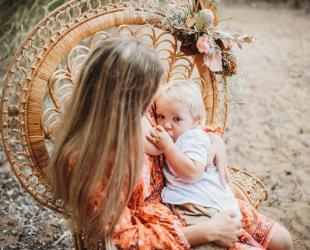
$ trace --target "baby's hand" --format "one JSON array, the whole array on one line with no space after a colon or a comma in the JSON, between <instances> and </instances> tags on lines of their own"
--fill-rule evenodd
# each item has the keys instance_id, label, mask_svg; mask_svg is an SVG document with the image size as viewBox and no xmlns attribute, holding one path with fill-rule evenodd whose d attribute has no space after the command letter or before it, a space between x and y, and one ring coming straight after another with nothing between
<instances>
[{"instance_id":1,"label":"baby's hand","mask_svg":"<svg viewBox=\"0 0 310 250\"><path fill-rule=\"evenodd\" d=\"M171 145L175 144L174 143L172 139L162 126L159 125L155 127L150 131L151 136L147 136L147 139L157 147L162 150L165 151L165 149Z\"/></svg>"}]
</instances>

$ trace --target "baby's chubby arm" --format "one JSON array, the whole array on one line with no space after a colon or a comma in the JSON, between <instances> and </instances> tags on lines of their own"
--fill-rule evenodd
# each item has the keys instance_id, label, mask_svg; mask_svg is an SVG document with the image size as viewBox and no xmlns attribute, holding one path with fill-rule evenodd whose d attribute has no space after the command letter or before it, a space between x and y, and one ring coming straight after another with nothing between
<instances>
[{"instance_id":1,"label":"baby's chubby arm","mask_svg":"<svg viewBox=\"0 0 310 250\"><path fill-rule=\"evenodd\" d=\"M205 166L198 162L191 159L178 149L172 139L162 126L158 125L158 126L154 127L150 134L152 136L147 136L147 139L158 148L163 151L167 161L168 161L170 166L173 170L183 181L188 182L195 182L202 175L205 170Z\"/></svg>"}]
</instances>

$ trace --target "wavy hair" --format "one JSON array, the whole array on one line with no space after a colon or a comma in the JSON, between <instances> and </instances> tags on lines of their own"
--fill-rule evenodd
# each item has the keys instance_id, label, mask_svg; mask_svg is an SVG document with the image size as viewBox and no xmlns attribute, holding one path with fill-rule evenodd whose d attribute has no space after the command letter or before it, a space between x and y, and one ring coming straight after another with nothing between
<instances>
[{"instance_id":1,"label":"wavy hair","mask_svg":"<svg viewBox=\"0 0 310 250\"><path fill-rule=\"evenodd\" d=\"M94 240L104 240L105 249L113 249L112 238L113 231L123 210L128 202L139 175L143 160L141 130L141 119L158 88L163 72L159 58L148 48L138 41L131 38L119 37L112 37L106 39L95 48L86 61L75 84L75 88L70 102L66 109L56 140L54 150L51 157L49 167L52 171L52 187L55 200L60 198L69 212L72 226ZM103 185L100 195L104 203L92 209L89 204L90 199L99 185ZM72 171L68 174L68 162L75 155L76 159Z\"/></svg>"}]
</instances>

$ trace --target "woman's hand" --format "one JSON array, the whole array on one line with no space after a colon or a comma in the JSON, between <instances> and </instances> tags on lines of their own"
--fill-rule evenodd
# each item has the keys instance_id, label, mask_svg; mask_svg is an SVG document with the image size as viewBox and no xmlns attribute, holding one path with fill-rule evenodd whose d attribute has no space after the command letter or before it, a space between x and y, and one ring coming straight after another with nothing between
<instances>
[{"instance_id":1,"label":"woman's hand","mask_svg":"<svg viewBox=\"0 0 310 250\"><path fill-rule=\"evenodd\" d=\"M210 228L208 231L208 236L210 241L215 243L217 245L224 247L231 247L234 243L238 241L238 238L243 230L241 222L236 220L236 215L234 212L230 212L224 211L226 212L221 212L216 214L210 219L208 227Z\"/></svg>"},{"instance_id":2,"label":"woman's hand","mask_svg":"<svg viewBox=\"0 0 310 250\"><path fill-rule=\"evenodd\" d=\"M224 211L226 212L221 212L214 215L211 219L204 223L187 226L183 228L183 232L191 246L197 245L199 244L214 243L219 246L227 248L228 247L232 247L233 243L237 242L240 235L243 229L242 228L241 222L236 220L236 215L234 212Z\"/></svg>"},{"instance_id":3,"label":"woman's hand","mask_svg":"<svg viewBox=\"0 0 310 250\"><path fill-rule=\"evenodd\" d=\"M219 173L220 179L221 182L224 187L227 185L232 186L230 174L227 167L228 166L227 162L226 149L225 144L222 138L214 133L208 133L211 139L212 143L210 146L210 149L208 155L208 160L207 167L214 164L217 168Z\"/></svg>"}]
</instances>

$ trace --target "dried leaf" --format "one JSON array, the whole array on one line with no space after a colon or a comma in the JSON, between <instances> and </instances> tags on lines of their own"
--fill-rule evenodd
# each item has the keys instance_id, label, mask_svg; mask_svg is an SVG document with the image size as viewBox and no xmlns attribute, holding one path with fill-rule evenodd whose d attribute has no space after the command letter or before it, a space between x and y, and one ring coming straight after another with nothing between
<instances>
[{"instance_id":1,"label":"dried leaf","mask_svg":"<svg viewBox=\"0 0 310 250\"><path fill-rule=\"evenodd\" d=\"M213 57L211 57L207 55L205 55L204 60L204 65L205 65L213 72L221 72L223 70L222 65L222 57L220 53L216 53Z\"/></svg>"},{"instance_id":2,"label":"dried leaf","mask_svg":"<svg viewBox=\"0 0 310 250\"><path fill-rule=\"evenodd\" d=\"M230 39L227 43L226 47L229 51L233 46L233 44L231 40Z\"/></svg>"},{"instance_id":3,"label":"dried leaf","mask_svg":"<svg viewBox=\"0 0 310 250\"><path fill-rule=\"evenodd\" d=\"M233 54L229 53L224 53L223 56L223 70L225 74L230 76L237 73L237 65L236 58Z\"/></svg>"},{"instance_id":4,"label":"dried leaf","mask_svg":"<svg viewBox=\"0 0 310 250\"><path fill-rule=\"evenodd\" d=\"M190 28L194 26L196 22L194 17L190 16L188 16L185 22L185 26L186 28Z\"/></svg>"},{"instance_id":5,"label":"dried leaf","mask_svg":"<svg viewBox=\"0 0 310 250\"><path fill-rule=\"evenodd\" d=\"M251 43L255 41L255 38L251 36L249 36L247 35L243 40L245 41L243 42L250 43Z\"/></svg>"}]
</instances>

